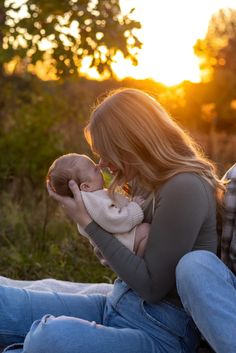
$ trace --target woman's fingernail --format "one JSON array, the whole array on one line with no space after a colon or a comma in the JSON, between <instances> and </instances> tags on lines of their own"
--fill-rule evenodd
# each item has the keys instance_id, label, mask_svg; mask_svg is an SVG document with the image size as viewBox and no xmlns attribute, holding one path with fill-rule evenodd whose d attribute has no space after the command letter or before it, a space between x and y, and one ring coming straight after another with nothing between
<instances>
[{"instance_id":1,"label":"woman's fingernail","mask_svg":"<svg viewBox=\"0 0 236 353\"><path fill-rule=\"evenodd\" d=\"M69 186L72 186L72 188L75 184L76 183L72 180L69 181Z\"/></svg>"}]
</instances>

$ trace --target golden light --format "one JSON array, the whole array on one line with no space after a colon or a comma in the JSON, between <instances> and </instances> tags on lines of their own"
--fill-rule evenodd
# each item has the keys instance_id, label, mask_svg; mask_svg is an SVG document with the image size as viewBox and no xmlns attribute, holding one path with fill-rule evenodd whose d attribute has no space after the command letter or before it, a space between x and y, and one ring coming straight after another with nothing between
<instances>
[{"instance_id":1,"label":"golden light","mask_svg":"<svg viewBox=\"0 0 236 353\"><path fill-rule=\"evenodd\" d=\"M230 108L233 110L236 110L236 99L235 99L233 100L232 100L230 104Z\"/></svg>"},{"instance_id":2,"label":"golden light","mask_svg":"<svg viewBox=\"0 0 236 353\"><path fill-rule=\"evenodd\" d=\"M132 77L138 79L151 78L168 86L178 84L185 80L196 82L200 82L200 74L198 58L194 54L193 46L198 38L203 38L206 33L209 21L212 15L221 8L231 7L236 9L236 0L200 0L196 1L184 0L167 0L163 1L155 0L120 0L121 9L124 13L128 13L131 8L136 8L132 15L133 18L141 22L142 28L136 33L143 43L143 47L138 54L138 67L133 66L130 60L125 60L121 52L116 53L112 67L118 78ZM85 58L83 62L81 73L92 78L99 79L107 78L104 76L100 76L95 68L89 69L90 58ZM69 31L71 35L79 36L78 25L77 21L72 21ZM22 5L21 14L22 16L27 14L25 3L28 0L13 0ZM50 44L46 39L39 44L41 49L50 49ZM41 75L45 80L46 75Z\"/></svg>"},{"instance_id":3,"label":"golden light","mask_svg":"<svg viewBox=\"0 0 236 353\"><path fill-rule=\"evenodd\" d=\"M129 61L125 61L121 54L117 55L117 62L112 66L120 79L126 76L131 76L135 78L152 78L167 85L172 85L177 84L185 80L189 80L193 82L200 82L199 60L194 54L193 47L197 39L205 36L209 21L213 13L224 7L229 7L236 8L236 0L200 0L196 1L182 0L164 0L166 1L150 0L141 1L135 0L120 0L123 11L127 12L129 8L135 7L134 17L142 23L142 29L138 31L140 39L143 43L143 47L139 53L139 66L133 67Z\"/></svg>"}]
</instances>

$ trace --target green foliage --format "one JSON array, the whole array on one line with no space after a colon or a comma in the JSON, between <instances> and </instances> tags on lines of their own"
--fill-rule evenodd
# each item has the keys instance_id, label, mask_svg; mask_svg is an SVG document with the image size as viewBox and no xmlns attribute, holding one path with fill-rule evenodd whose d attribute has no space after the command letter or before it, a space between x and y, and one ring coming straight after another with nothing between
<instances>
[{"instance_id":1,"label":"green foliage","mask_svg":"<svg viewBox=\"0 0 236 353\"><path fill-rule=\"evenodd\" d=\"M118 50L122 52L126 58L130 59L137 65L137 59L132 49L141 47L141 43L135 34L134 29L140 28L140 23L131 19L129 14L123 15L120 8L119 0L104 1L104 0L93 1L89 0L53 0L49 1L35 0L26 0L24 5L20 5L14 0L7 0L1 8L5 18L4 25L0 23L0 29L3 33L3 48L0 52L0 59L3 58L5 53L16 55L22 58L28 58L34 65L37 61L45 59L45 52L48 59L49 57L58 77L73 75L77 75L84 57L91 57L91 67L96 67L99 73L111 73L111 66L114 56ZM20 15L23 11L25 15ZM14 52L10 51L14 48Z\"/></svg>"},{"instance_id":2,"label":"green foliage","mask_svg":"<svg viewBox=\"0 0 236 353\"><path fill-rule=\"evenodd\" d=\"M57 86L54 82L47 84L29 76L25 78L12 77L2 80L0 100L1 107L0 120L0 178L7 179L16 176L22 180L25 178L30 179L34 185L42 183L47 171L47 168L56 157L74 147L70 140L76 141L76 146L75 150L79 149L84 143L82 126L85 122L85 118L83 115L84 106L85 102L81 101L83 92L77 101L73 101L74 95L66 93L66 85ZM71 130L71 125L75 126Z\"/></svg>"},{"instance_id":3,"label":"green foliage","mask_svg":"<svg viewBox=\"0 0 236 353\"><path fill-rule=\"evenodd\" d=\"M13 278L32 279L51 277L59 279L82 282L98 282L102 281L109 282L115 277L108 268L103 267L98 261L94 255L85 238L77 234L75 226L70 223L63 214L49 198L45 193L39 195L35 195L35 191L28 187L27 194L18 201L12 199L11 193L1 192L0 209L0 223L1 227L0 234L0 246L1 250L0 263L0 269L1 275Z\"/></svg>"},{"instance_id":4,"label":"green foliage","mask_svg":"<svg viewBox=\"0 0 236 353\"><path fill-rule=\"evenodd\" d=\"M8 178L15 175L22 179L29 177L35 183L39 181L45 173L45 168L44 166L45 160L50 160L61 151L58 141L60 134L51 134L51 129L54 123L54 117L52 113L52 106L55 101L53 97L43 92L39 92L33 88L33 82L25 80L15 80L15 84L6 81L2 83L3 95L2 100L4 105L2 108L0 124L1 128L0 139L0 172L3 178Z\"/></svg>"},{"instance_id":5,"label":"green foliage","mask_svg":"<svg viewBox=\"0 0 236 353\"><path fill-rule=\"evenodd\" d=\"M45 177L48 169L54 159L64 153L70 152L89 153L89 149L83 137L83 127L86 123L88 116L88 109L100 91L105 92L104 84L98 85L82 79L80 83L66 81L61 84L54 82L43 82L32 76L20 77L12 76L1 79L0 104L0 237L0 271L2 275L15 278L32 279L47 277L88 282L110 281L114 276L111 271L99 264L86 238L78 235L75 226L71 224L57 207L56 203L48 198L45 188Z\"/></svg>"}]
</instances>

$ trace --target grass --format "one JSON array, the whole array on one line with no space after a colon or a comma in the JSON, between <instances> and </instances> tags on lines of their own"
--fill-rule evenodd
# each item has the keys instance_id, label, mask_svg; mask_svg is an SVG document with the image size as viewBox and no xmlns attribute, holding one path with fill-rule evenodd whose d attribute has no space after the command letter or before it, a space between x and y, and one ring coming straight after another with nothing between
<instances>
[{"instance_id":1,"label":"grass","mask_svg":"<svg viewBox=\"0 0 236 353\"><path fill-rule=\"evenodd\" d=\"M91 246L86 238L78 234L76 226L69 221L55 202L49 199L46 192L33 193L33 190L24 190L21 196L17 198L13 197L11 193L2 192L0 196L0 273L4 276L16 279L24 279L31 280L45 278L53 278L78 282L112 282L115 275L107 268L101 265L93 253Z\"/></svg>"}]
</instances>

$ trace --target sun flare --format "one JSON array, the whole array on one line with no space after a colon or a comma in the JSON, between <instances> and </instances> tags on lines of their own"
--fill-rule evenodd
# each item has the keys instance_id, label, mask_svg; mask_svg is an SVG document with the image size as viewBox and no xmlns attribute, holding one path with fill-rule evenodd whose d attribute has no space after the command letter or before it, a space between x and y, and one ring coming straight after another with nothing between
<instances>
[{"instance_id":1,"label":"sun flare","mask_svg":"<svg viewBox=\"0 0 236 353\"><path fill-rule=\"evenodd\" d=\"M114 62L112 67L118 79L122 79L126 77L132 77L136 79L143 79L150 78L169 86L178 84L185 80L196 82L201 81L201 73L199 67L199 59L195 56L193 47L198 38L204 38L207 31L209 20L213 14L222 8L236 8L236 0L200 0L196 1L184 0L167 0L163 1L155 0L120 0L121 9L123 13L127 13L134 7L132 15L134 19L140 21L142 28L137 30L136 34L143 44L142 48L138 52L138 66L133 66L130 60L124 59L122 53L118 52L114 58ZM108 77L99 75L96 68L90 68L91 58L84 58L81 73L88 77L100 80ZM32 71L36 71L39 77L43 79L54 79L54 72L49 78L48 71L48 66L40 64L32 68ZM26 0L13 0L22 7L19 15L25 16L27 13ZM71 24L71 34L76 36L78 31L76 21ZM39 45L45 50L49 44L46 39Z\"/></svg>"},{"instance_id":2,"label":"sun flare","mask_svg":"<svg viewBox=\"0 0 236 353\"><path fill-rule=\"evenodd\" d=\"M198 59L194 54L193 46L198 38L203 38L207 30L208 23L213 13L224 7L229 7L236 8L236 0L200 0L196 1L182 0L177 1L173 0L167 0L163 1L151 0L140 1L136 0L120 0L122 9L126 12L133 7L136 8L132 16L141 22L142 28L137 32L143 44L138 57L139 63L137 67L132 66L130 62L124 59L121 54L117 54L116 62L113 65L114 70L119 78L123 78L129 76L139 79L146 78L152 78L167 85L174 85L186 80L197 82L201 80Z\"/></svg>"}]
</instances>

